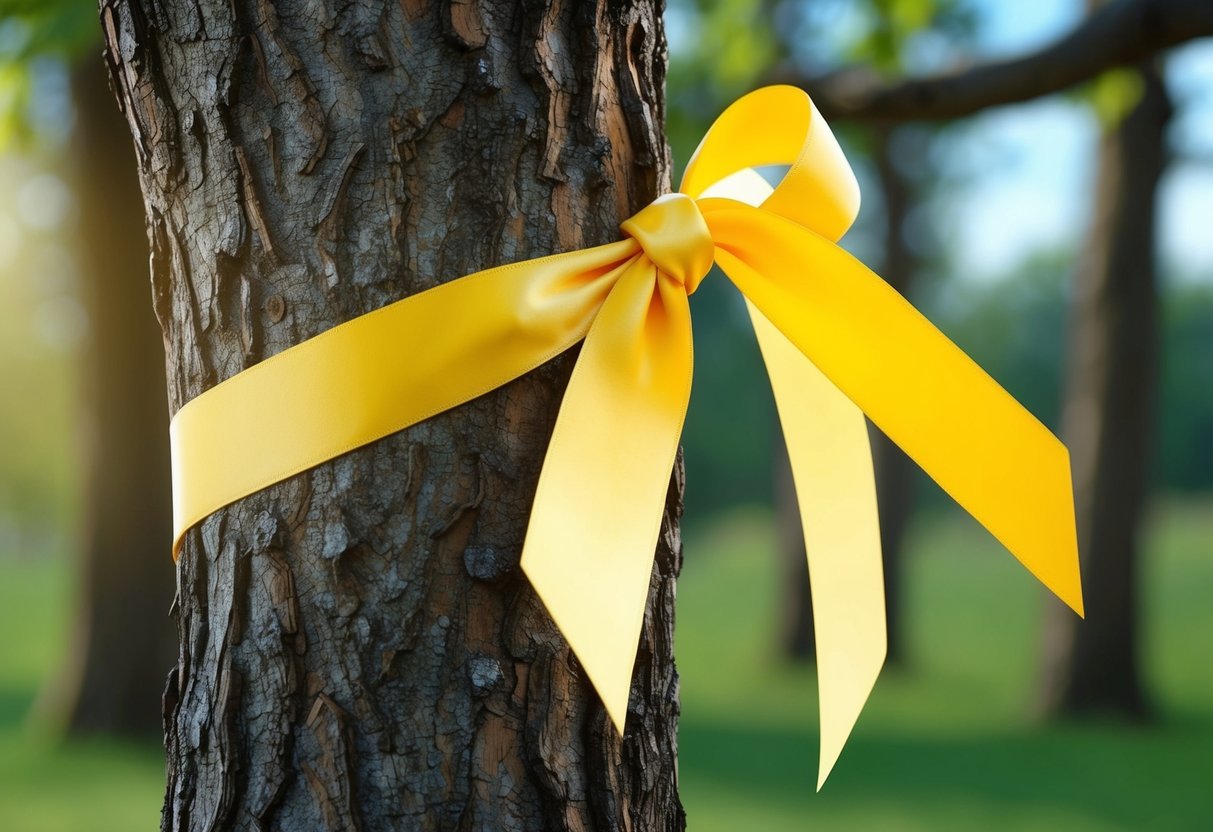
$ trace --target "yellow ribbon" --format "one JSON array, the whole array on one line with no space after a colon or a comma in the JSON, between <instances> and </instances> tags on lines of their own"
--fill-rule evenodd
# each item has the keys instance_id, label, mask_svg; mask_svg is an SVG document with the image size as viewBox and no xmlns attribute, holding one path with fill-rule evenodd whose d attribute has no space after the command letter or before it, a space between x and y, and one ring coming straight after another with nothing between
<instances>
[{"instance_id":1,"label":"yellow ribbon","mask_svg":"<svg viewBox=\"0 0 1213 832\"><path fill-rule=\"evenodd\" d=\"M770 376L790 455L804 525L814 602L821 714L820 786L833 766L882 666L886 647L878 520L865 413L1047 586L1081 615L1082 607L1068 453L1054 436L886 283L835 244L858 213L859 189L837 142L805 92L778 85L758 90L731 104L704 137L677 193L665 195L624 223L620 242L493 268L457 279L352 320L243 371L187 403L171 422L176 557L184 532L212 512L244 496L493 390L585 339L558 416L537 489L520 564L583 665L617 728L623 730L656 539L691 386L692 349L689 297L715 261L745 296ZM763 165L791 165L774 189L752 170Z\"/></svg>"}]
</instances>

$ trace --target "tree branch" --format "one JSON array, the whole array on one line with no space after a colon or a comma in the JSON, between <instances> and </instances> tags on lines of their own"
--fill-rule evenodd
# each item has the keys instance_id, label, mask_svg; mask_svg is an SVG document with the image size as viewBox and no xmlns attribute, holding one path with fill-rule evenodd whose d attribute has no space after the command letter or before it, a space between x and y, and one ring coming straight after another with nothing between
<instances>
[{"instance_id":1,"label":"tree branch","mask_svg":"<svg viewBox=\"0 0 1213 832\"><path fill-rule=\"evenodd\" d=\"M931 77L889 83L869 70L851 69L811 78L786 68L776 72L778 80L807 88L824 116L855 121L893 123L914 120L941 120L969 115L988 107L1028 100L1061 91L1111 68L1134 64L1177 44L1200 37L1213 35L1213 3L1208 0L1117 0L1099 9L1065 36L1038 51L1013 59L969 66Z\"/></svg>"}]
</instances>

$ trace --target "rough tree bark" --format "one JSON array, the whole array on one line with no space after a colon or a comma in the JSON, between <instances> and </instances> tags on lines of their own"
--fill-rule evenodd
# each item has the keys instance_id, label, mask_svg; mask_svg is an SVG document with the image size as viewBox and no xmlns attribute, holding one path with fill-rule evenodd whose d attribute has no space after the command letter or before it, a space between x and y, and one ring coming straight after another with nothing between
<instances>
[{"instance_id":1,"label":"rough tree bark","mask_svg":"<svg viewBox=\"0 0 1213 832\"><path fill-rule=\"evenodd\" d=\"M89 318L88 340L83 351L85 475L84 520L79 551L77 598L70 653L40 699L40 710L69 733L154 734L160 727L159 691L173 659L175 639L167 612L173 597L173 569L164 552L171 535L169 463L163 342L149 303L148 252L139 187L129 133L107 86L105 65L95 52L74 69L72 85L76 114L73 143L74 185L80 208L78 233L83 299Z\"/></svg>"},{"instance_id":2,"label":"rough tree bark","mask_svg":"<svg viewBox=\"0 0 1213 832\"><path fill-rule=\"evenodd\" d=\"M898 666L904 659L904 640L902 636L902 572L904 535L913 509L914 466L910 459L882 433L869 424L876 481L884 575L888 648L886 663ZM780 438L776 443L774 492L777 541L783 563L782 577L783 611L780 623L780 642L786 655L797 660L814 659L814 633L804 538L786 447ZM917 256L907 242L906 223L914 201L910 182L896 166L891 148L894 130L873 127L874 157L886 217L881 274L900 293L907 294L918 264Z\"/></svg>"},{"instance_id":3,"label":"rough tree bark","mask_svg":"<svg viewBox=\"0 0 1213 832\"><path fill-rule=\"evenodd\" d=\"M1046 636L1044 707L1049 714L1066 715L1107 710L1138 719L1149 715L1149 702L1142 685L1139 655L1140 529L1146 499L1158 351L1158 302L1155 268L1156 190L1166 162L1165 133L1172 109L1162 78L1153 66L1140 67L1143 95L1128 115L1101 137L1094 219L1077 273L1071 315L1068 378L1063 416L1063 433L1071 454L1074 475L1078 534L1082 559L1086 621L1051 603Z\"/></svg>"},{"instance_id":4,"label":"rough tree bark","mask_svg":"<svg viewBox=\"0 0 1213 832\"><path fill-rule=\"evenodd\" d=\"M681 476L675 475L658 549L625 737L618 737L581 670L517 567L537 473L571 363L566 355L500 390L266 490L214 515L189 534L178 567L179 660L163 701L169 774L162 829L675 830L685 826L676 788L677 679L672 658L674 584L680 561ZM286 0L205 0L187 5L135 0L101 0L107 54L139 158L152 245L155 305L168 347L169 398L173 409L224 378L353 316L463 274L505 262L618 239L618 224L668 186L669 161L663 134L665 45L656 0L587 3Z\"/></svg>"}]
</instances>

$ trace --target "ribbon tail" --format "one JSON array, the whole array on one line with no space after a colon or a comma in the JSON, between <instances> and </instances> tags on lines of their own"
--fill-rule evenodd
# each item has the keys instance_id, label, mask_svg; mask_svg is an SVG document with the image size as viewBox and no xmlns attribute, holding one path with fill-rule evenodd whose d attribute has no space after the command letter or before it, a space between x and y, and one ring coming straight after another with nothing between
<instances>
[{"instance_id":1,"label":"ribbon tail","mask_svg":"<svg viewBox=\"0 0 1213 832\"><path fill-rule=\"evenodd\" d=\"M861 410L830 382L747 298L746 303L772 386L790 460L802 524L811 585L819 686L820 752L817 789L821 789L848 738L883 666L887 649L882 560L876 492L867 423ZM752 169L744 169L717 182L704 195L724 197L758 207L771 195L772 187Z\"/></svg>"},{"instance_id":2,"label":"ribbon tail","mask_svg":"<svg viewBox=\"0 0 1213 832\"><path fill-rule=\"evenodd\" d=\"M889 285L836 245L797 224L763 210L720 199L700 202L717 244L717 261L749 300L857 406L1054 593L1080 614L1083 610L1068 452L1059 440Z\"/></svg>"},{"instance_id":3,"label":"ribbon tail","mask_svg":"<svg viewBox=\"0 0 1213 832\"><path fill-rule=\"evenodd\" d=\"M290 476L470 400L533 369L581 340L618 275L639 251L635 241L626 241L491 269L444 284L352 320L271 357L203 393L179 409L170 426L174 504L174 558L186 529L221 507Z\"/></svg>"},{"instance_id":4,"label":"ribbon tail","mask_svg":"<svg viewBox=\"0 0 1213 832\"><path fill-rule=\"evenodd\" d=\"M685 289L642 256L634 259L603 304L587 335L562 403L539 481L520 565L588 675L617 729L622 735L661 521L690 391L692 361L689 307Z\"/></svg>"},{"instance_id":5,"label":"ribbon tail","mask_svg":"<svg viewBox=\"0 0 1213 832\"><path fill-rule=\"evenodd\" d=\"M811 585L818 672L821 741L818 784L820 790L842 750L883 666L887 648L882 559L874 475L867 425L863 413L824 376L751 302L746 301L773 389L789 455L802 520Z\"/></svg>"}]
</instances>

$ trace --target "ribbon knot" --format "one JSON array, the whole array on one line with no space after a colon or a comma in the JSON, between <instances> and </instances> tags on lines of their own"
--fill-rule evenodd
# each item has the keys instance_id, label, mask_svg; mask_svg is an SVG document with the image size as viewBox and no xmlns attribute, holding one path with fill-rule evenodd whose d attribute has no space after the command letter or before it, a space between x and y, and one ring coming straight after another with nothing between
<instances>
[{"instance_id":1,"label":"ribbon knot","mask_svg":"<svg viewBox=\"0 0 1213 832\"><path fill-rule=\"evenodd\" d=\"M688 296L693 294L712 266L715 254L715 246L711 233L695 200L683 193L673 192L659 197L619 226L622 231L636 240L655 266L685 287Z\"/></svg>"},{"instance_id":2,"label":"ribbon knot","mask_svg":"<svg viewBox=\"0 0 1213 832\"><path fill-rule=\"evenodd\" d=\"M500 387L583 340L543 462L521 556L521 567L576 655L618 729L623 730L659 530L692 384L691 312L688 299L714 261L745 298L773 388L800 503L812 586L821 720L819 787L844 745L883 663L886 650L881 551L866 415L1052 590L1081 614L1082 603L1068 453L1056 438L891 287L836 244L858 211L859 193L853 173L827 125L803 90L770 86L739 99L712 125L689 164L679 192L660 198L620 226L632 239L480 271L360 316L231 377L183 406L172 420L175 555L188 528L237 499ZM771 164L788 168L774 189L753 169Z\"/></svg>"}]
</instances>

